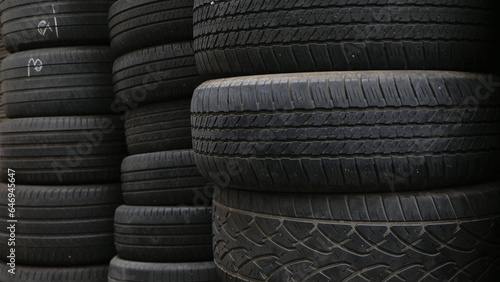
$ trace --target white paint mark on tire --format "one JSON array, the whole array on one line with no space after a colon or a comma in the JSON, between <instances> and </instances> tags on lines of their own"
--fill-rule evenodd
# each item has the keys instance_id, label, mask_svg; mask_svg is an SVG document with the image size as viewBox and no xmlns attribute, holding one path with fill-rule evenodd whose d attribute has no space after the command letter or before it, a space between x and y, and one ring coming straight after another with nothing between
<instances>
[{"instance_id":1,"label":"white paint mark on tire","mask_svg":"<svg viewBox=\"0 0 500 282\"><path fill-rule=\"evenodd\" d=\"M43 66L43 64L41 60L39 59L30 58L30 59L28 62L28 77L32 76L31 75L31 68L35 68L33 69L37 72L39 72L42 70Z\"/></svg>"}]
</instances>

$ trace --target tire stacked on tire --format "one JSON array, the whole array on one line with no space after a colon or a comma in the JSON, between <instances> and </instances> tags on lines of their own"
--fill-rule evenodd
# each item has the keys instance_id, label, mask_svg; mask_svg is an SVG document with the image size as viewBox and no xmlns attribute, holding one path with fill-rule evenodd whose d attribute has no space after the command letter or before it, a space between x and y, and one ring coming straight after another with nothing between
<instances>
[{"instance_id":1,"label":"tire stacked on tire","mask_svg":"<svg viewBox=\"0 0 500 282\"><path fill-rule=\"evenodd\" d=\"M119 0L111 7L109 15L109 29L112 48L119 56L114 63L113 72L115 98L112 108L123 113L127 149L131 155L124 159L121 168L122 190L125 205L120 206L116 211L114 221L117 256L111 260L108 281L134 281L139 282L162 281L220 281L213 262L212 241L212 207L213 187L198 171L195 164L191 141L190 109L192 93L197 86L207 79L197 72L192 45L192 1L154 0L141 0L135 1Z\"/></svg>"},{"instance_id":2,"label":"tire stacked on tire","mask_svg":"<svg viewBox=\"0 0 500 282\"><path fill-rule=\"evenodd\" d=\"M8 55L9 54L5 48L3 42L3 40L0 40L0 65L1 67L1 63ZM1 90L0 91L0 122L2 122L5 118L6 120L6 116L3 105L2 96L3 96Z\"/></svg>"},{"instance_id":3,"label":"tire stacked on tire","mask_svg":"<svg viewBox=\"0 0 500 282\"><path fill-rule=\"evenodd\" d=\"M113 0L44 1L40 0L4 0L0 2L3 41L7 50L13 54L2 61L2 98L7 119L0 124L0 185L1 244L0 251L3 263L0 275L0 281L54 281L107 282L109 260L115 255L113 224L114 211L123 202L120 184L120 164L126 153L123 124L110 107L113 99L112 66L115 57L109 46L109 37L106 31L108 12Z\"/></svg>"},{"instance_id":4,"label":"tire stacked on tire","mask_svg":"<svg viewBox=\"0 0 500 282\"><path fill-rule=\"evenodd\" d=\"M394 1L292 1L194 0L194 37L195 55L200 73L222 77L248 75L207 81L195 89L191 109L192 133L196 164L200 173L218 185L214 198L214 259L223 281L491 281L500 277L500 187L497 163L500 156L500 78L489 74L495 69L494 1Z\"/></svg>"}]
</instances>

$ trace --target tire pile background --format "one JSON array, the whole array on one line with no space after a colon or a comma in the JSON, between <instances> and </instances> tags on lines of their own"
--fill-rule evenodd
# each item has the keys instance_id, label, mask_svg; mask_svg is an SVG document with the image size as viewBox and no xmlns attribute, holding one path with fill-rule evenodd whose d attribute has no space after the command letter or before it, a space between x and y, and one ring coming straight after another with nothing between
<instances>
[{"instance_id":1,"label":"tire pile background","mask_svg":"<svg viewBox=\"0 0 500 282\"><path fill-rule=\"evenodd\" d=\"M8 241L8 169L15 169L16 276L9 275L5 262L0 267L0 281L101 282L208 281L496 281L500 275L500 189L497 164L500 153L500 78L490 73L499 73L498 33L495 24L498 6L494 1L431 0L319 0L315 1L213 0L78 0L72 1L0 0L2 34L6 49L12 54L2 61L0 127L0 241ZM0 244L1 260L10 255L9 245Z\"/></svg>"},{"instance_id":2,"label":"tire pile background","mask_svg":"<svg viewBox=\"0 0 500 282\"><path fill-rule=\"evenodd\" d=\"M113 226L114 211L122 202L120 183L120 164L126 152L122 122L109 106L114 98L111 71L115 57L110 49L107 28L108 11L113 1L41 1L37 0L17 1L4 0L0 5L2 12L2 34L6 49L12 54L2 61L2 93L5 112L8 118L0 123L0 177L2 181L0 193L1 240L0 253L3 261L11 254L10 248L15 249L15 276L8 272L9 266L3 262L0 268L0 281L83 281L88 282L107 281L108 263L115 254ZM6 244L9 237L7 219L17 219L15 226L15 246ZM14 218L7 213L8 193L14 194L15 204ZM13 178L7 178L8 168L17 171ZM15 183L15 189L7 189L7 183Z\"/></svg>"},{"instance_id":3,"label":"tire pile background","mask_svg":"<svg viewBox=\"0 0 500 282\"><path fill-rule=\"evenodd\" d=\"M214 197L214 260L224 281L493 281L500 276L500 244L498 165L500 146L499 78L488 74L498 69L497 61L494 1L337 1L252 1L236 0L222 1L194 0L194 47L199 73L217 76L256 75L207 81L194 91L192 106L193 145L196 163L201 173L219 185Z\"/></svg>"},{"instance_id":4,"label":"tire pile background","mask_svg":"<svg viewBox=\"0 0 500 282\"><path fill-rule=\"evenodd\" d=\"M115 241L117 256L111 261L108 281L135 281L139 282L162 281L220 281L213 262L212 241L212 204L213 188L201 175L195 166L191 140L190 109L192 92L206 78L198 74L192 49L193 1L119 0L110 8L109 21L111 47L119 56L113 66L113 79L116 98L112 107L124 113L126 143L130 154L122 163L122 188L125 205L118 207L115 216Z\"/></svg>"}]
</instances>

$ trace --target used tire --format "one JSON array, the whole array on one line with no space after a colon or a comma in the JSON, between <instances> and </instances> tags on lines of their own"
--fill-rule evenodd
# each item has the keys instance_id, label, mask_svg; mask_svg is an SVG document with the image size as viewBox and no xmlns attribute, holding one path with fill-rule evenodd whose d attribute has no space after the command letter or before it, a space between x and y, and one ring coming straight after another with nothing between
<instances>
[{"instance_id":1,"label":"used tire","mask_svg":"<svg viewBox=\"0 0 500 282\"><path fill-rule=\"evenodd\" d=\"M214 200L214 258L224 281L385 281L396 279L396 281L495 281L500 275L499 259L500 253L500 183L488 185L427 192L416 192L377 194L319 194L267 193L217 188Z\"/></svg>"},{"instance_id":2,"label":"used tire","mask_svg":"<svg viewBox=\"0 0 500 282\"><path fill-rule=\"evenodd\" d=\"M118 0L111 6L109 14L109 29L112 49L117 53L122 54L139 49L171 42L192 40L193 34L193 0L188 1L162 0L138 0L134 1L122 0Z\"/></svg>"},{"instance_id":3,"label":"used tire","mask_svg":"<svg viewBox=\"0 0 500 282\"><path fill-rule=\"evenodd\" d=\"M0 266L0 281L19 282L69 282L67 281L76 282L107 282L108 270L108 265L90 266L66 267L49 268L45 267L23 266L16 264L14 275L8 273L9 266L2 264Z\"/></svg>"},{"instance_id":4,"label":"used tire","mask_svg":"<svg viewBox=\"0 0 500 282\"><path fill-rule=\"evenodd\" d=\"M119 282L123 281L132 282L172 281L181 282L220 282L214 263L212 261L208 262L165 263L153 263L130 261L125 260L115 257L110 262L108 282Z\"/></svg>"},{"instance_id":5,"label":"used tire","mask_svg":"<svg viewBox=\"0 0 500 282\"><path fill-rule=\"evenodd\" d=\"M109 38L107 26L108 12L110 7L115 0L78 0L74 1L36 0L3 0L0 6L1 11L2 35L6 49L11 53L31 49L50 47L84 45L109 45Z\"/></svg>"},{"instance_id":6,"label":"used tire","mask_svg":"<svg viewBox=\"0 0 500 282\"><path fill-rule=\"evenodd\" d=\"M422 70L461 70L485 72L493 68L492 58L498 55L493 43L496 39L494 1L477 1L471 4L468 0L410 1L390 1L382 0L368 1L324 0L305 3L300 0L257 1L235 0L222 1L194 0L194 47L199 71L203 74L231 75L238 74L262 74L292 72L363 70L393 70L397 69Z\"/></svg>"},{"instance_id":7,"label":"used tire","mask_svg":"<svg viewBox=\"0 0 500 282\"><path fill-rule=\"evenodd\" d=\"M126 142L130 154L138 154L163 151L183 149L188 149L192 148L191 137L190 110L190 99L185 99L166 103L154 104L143 106L127 112L124 117Z\"/></svg>"},{"instance_id":8,"label":"used tire","mask_svg":"<svg viewBox=\"0 0 500 282\"><path fill-rule=\"evenodd\" d=\"M2 72L4 103L7 116L11 118L53 116L90 115L111 114L111 104L114 98L112 76L112 66L115 58L109 47L62 47L25 51L11 55L2 62Z\"/></svg>"},{"instance_id":9,"label":"used tire","mask_svg":"<svg viewBox=\"0 0 500 282\"><path fill-rule=\"evenodd\" d=\"M307 73L231 78L206 82L195 91L192 104L193 145L196 163L202 175L224 187L269 191L322 192L364 192L427 189L465 185L498 179L497 163L500 156L500 97L497 77L468 73L412 71L378 71L374 72L351 72Z\"/></svg>"},{"instance_id":10,"label":"used tire","mask_svg":"<svg viewBox=\"0 0 500 282\"><path fill-rule=\"evenodd\" d=\"M9 191L7 184L0 184L0 214L1 220L0 240L7 243L10 236L8 219L16 219L15 228L15 263L37 266L63 266L106 263L116 254L113 243L113 219L114 211L122 201L120 185L55 186L30 186L16 185L15 189ZM14 194L16 199L14 217L10 217L8 210L8 193ZM4 261L10 254L10 247L5 243L0 245L0 252ZM15 174L16 178L23 173L19 171Z\"/></svg>"},{"instance_id":11,"label":"used tire","mask_svg":"<svg viewBox=\"0 0 500 282\"><path fill-rule=\"evenodd\" d=\"M149 262L186 262L209 261L213 259L212 248L212 206L196 207L130 206L124 206L117 208L115 215L115 245L119 257L124 259Z\"/></svg>"},{"instance_id":12,"label":"used tire","mask_svg":"<svg viewBox=\"0 0 500 282\"><path fill-rule=\"evenodd\" d=\"M16 183L41 185L107 183L120 182L120 166L123 158L126 154L122 123L118 118L106 116L87 116L83 117L56 117L12 119L0 123L0 178L6 176L8 168L18 172L16 176Z\"/></svg>"},{"instance_id":13,"label":"used tire","mask_svg":"<svg viewBox=\"0 0 500 282\"><path fill-rule=\"evenodd\" d=\"M0 92L0 122L1 122L7 118L5 112L3 102L3 97L1 96L3 96Z\"/></svg>"},{"instance_id":14,"label":"used tire","mask_svg":"<svg viewBox=\"0 0 500 282\"><path fill-rule=\"evenodd\" d=\"M194 155L192 150L177 150L134 155L125 158L122 163L121 170L122 188L125 205L146 206L174 206L183 205L192 206L203 205L210 206L212 200L213 188L205 178L201 176L196 166L194 159Z\"/></svg>"},{"instance_id":15,"label":"used tire","mask_svg":"<svg viewBox=\"0 0 500 282\"><path fill-rule=\"evenodd\" d=\"M6 115L4 110L4 106L2 101L3 93L3 92L0 88L0 122L6 118ZM4 59L4 58L8 56L9 54L5 49L4 47L3 40L0 40L0 65L1 67L1 63ZM0 81L0 85L1 87L1 83Z\"/></svg>"},{"instance_id":16,"label":"used tire","mask_svg":"<svg viewBox=\"0 0 500 282\"><path fill-rule=\"evenodd\" d=\"M113 72L114 90L116 95L116 99L113 104L112 108L114 112L120 112L136 108L138 105L142 105L186 98L190 98L195 88L207 79L198 74L192 49L192 41L187 42L173 43L138 50L127 54L118 58L114 63Z\"/></svg>"}]
</instances>

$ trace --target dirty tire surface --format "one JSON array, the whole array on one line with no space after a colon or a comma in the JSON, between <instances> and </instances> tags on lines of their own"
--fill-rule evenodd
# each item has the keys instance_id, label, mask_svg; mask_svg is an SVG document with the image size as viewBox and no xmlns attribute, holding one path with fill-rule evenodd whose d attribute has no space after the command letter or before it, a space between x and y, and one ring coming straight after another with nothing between
<instances>
[{"instance_id":1,"label":"dirty tire surface","mask_svg":"<svg viewBox=\"0 0 500 282\"><path fill-rule=\"evenodd\" d=\"M107 282L108 270L108 265L87 266L67 267L60 267L54 268L26 266L16 264L16 274L14 275L8 273L9 267L3 263L0 267L0 277L1 281L18 282L65 282L69 281L76 282Z\"/></svg>"},{"instance_id":2,"label":"dirty tire surface","mask_svg":"<svg viewBox=\"0 0 500 282\"><path fill-rule=\"evenodd\" d=\"M111 6L109 14L109 25L111 45L112 49L119 54L124 54L131 51L170 42L192 40L193 34L193 1L151 0L138 0L134 1L122 0L118 0Z\"/></svg>"},{"instance_id":3,"label":"dirty tire surface","mask_svg":"<svg viewBox=\"0 0 500 282\"><path fill-rule=\"evenodd\" d=\"M119 282L123 281L136 282L167 281L194 282L219 282L221 281L218 275L213 261L207 262L167 263L150 263L124 260L116 257L110 261L109 278L108 282Z\"/></svg>"},{"instance_id":4,"label":"dirty tire surface","mask_svg":"<svg viewBox=\"0 0 500 282\"><path fill-rule=\"evenodd\" d=\"M132 206L122 205L115 212L115 244L119 258L138 261L151 262L190 262L209 261L213 260L212 247L212 206L191 207L181 206L175 207L153 206Z\"/></svg>"},{"instance_id":5,"label":"dirty tire surface","mask_svg":"<svg viewBox=\"0 0 500 282\"><path fill-rule=\"evenodd\" d=\"M436 191L377 194L320 194L266 193L227 189L217 190L214 199L214 257L224 281L362 281L386 281L391 278L395 281L493 281L500 276L500 189L499 183L487 185Z\"/></svg>"},{"instance_id":6,"label":"dirty tire surface","mask_svg":"<svg viewBox=\"0 0 500 282\"><path fill-rule=\"evenodd\" d=\"M300 0L257 1L233 0L224 1L194 0L194 47L200 73L221 75L248 74L261 74L295 72L359 70L402 70L406 69L427 70L491 71L494 63L491 58L498 56L494 43L496 39L495 1L440 0L436 1L393 1L379 0L369 1L325 0L304 2Z\"/></svg>"},{"instance_id":7,"label":"dirty tire surface","mask_svg":"<svg viewBox=\"0 0 500 282\"><path fill-rule=\"evenodd\" d=\"M194 154L192 150L175 150L171 151L158 152L134 155L127 157L123 160L121 169L122 189L125 204L139 206L174 206L181 205L192 206L203 205L210 206L213 194L213 188L205 178L201 176L196 166L194 159Z\"/></svg>"},{"instance_id":8,"label":"dirty tire surface","mask_svg":"<svg viewBox=\"0 0 500 282\"><path fill-rule=\"evenodd\" d=\"M190 109L190 99L169 102L153 104L140 107L136 109L128 111L124 116L125 133L128 150L131 154L138 154L162 151L185 149L191 149L192 145L191 138Z\"/></svg>"},{"instance_id":9,"label":"dirty tire surface","mask_svg":"<svg viewBox=\"0 0 500 282\"><path fill-rule=\"evenodd\" d=\"M114 211L122 201L121 192L119 183L109 185L40 186L16 185L14 193L16 201L15 210L15 224L16 242L15 249L16 263L37 266L65 266L105 264L116 254L113 243L113 221ZM8 198L9 190L7 184L1 184L0 188L1 226L0 238L3 242L7 242L10 234L8 227ZM0 251L3 257L7 257L10 253L10 247L6 244L1 244ZM23 172L17 171L16 176Z\"/></svg>"},{"instance_id":10,"label":"dirty tire surface","mask_svg":"<svg viewBox=\"0 0 500 282\"><path fill-rule=\"evenodd\" d=\"M306 73L229 78L204 82L194 93L192 104L193 147L198 168L203 175L221 186L262 191L333 192L361 192L419 190L459 186L490 181L498 178L497 161L500 154L500 98L497 77L467 73L414 71L375 71L371 72L340 72Z\"/></svg>"},{"instance_id":11,"label":"dirty tire surface","mask_svg":"<svg viewBox=\"0 0 500 282\"><path fill-rule=\"evenodd\" d=\"M87 45L109 45L108 22L108 10L115 0L78 0L74 1L34 0L5 0L0 3L2 30L2 36L7 50L12 53L25 50L52 47Z\"/></svg>"},{"instance_id":12,"label":"dirty tire surface","mask_svg":"<svg viewBox=\"0 0 500 282\"><path fill-rule=\"evenodd\" d=\"M76 47L49 48L16 53L6 58L2 63L2 89L5 112L9 118L61 116L112 114L111 104L114 99L112 76L112 67L115 57L109 47L97 47L82 46Z\"/></svg>"},{"instance_id":13,"label":"dirty tire surface","mask_svg":"<svg viewBox=\"0 0 500 282\"><path fill-rule=\"evenodd\" d=\"M74 184L95 184L120 182L120 165L126 153L126 148L124 140L123 123L117 117L105 116L75 116L73 117L53 117L12 119L6 120L0 124L0 177L4 182L9 168L17 171L16 178L16 183L20 184L49 185Z\"/></svg>"}]
</instances>

